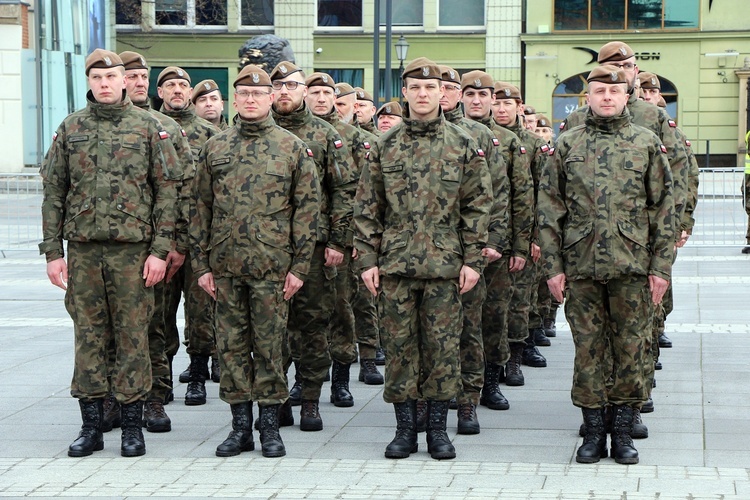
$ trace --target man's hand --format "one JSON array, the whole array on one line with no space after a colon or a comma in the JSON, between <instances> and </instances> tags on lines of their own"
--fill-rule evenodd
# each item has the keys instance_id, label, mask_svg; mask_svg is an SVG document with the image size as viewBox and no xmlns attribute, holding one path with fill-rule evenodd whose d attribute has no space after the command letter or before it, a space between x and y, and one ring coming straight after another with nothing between
<instances>
[{"instance_id":1,"label":"man's hand","mask_svg":"<svg viewBox=\"0 0 750 500\"><path fill-rule=\"evenodd\" d=\"M530 250L532 260L535 264L541 257L541 249L537 244L533 243L532 242Z\"/></svg>"},{"instance_id":2,"label":"man's hand","mask_svg":"<svg viewBox=\"0 0 750 500\"><path fill-rule=\"evenodd\" d=\"M561 304L564 302L565 288L566 282L566 278L565 274L559 274L547 280L548 287L550 292L557 301Z\"/></svg>"},{"instance_id":3,"label":"man's hand","mask_svg":"<svg viewBox=\"0 0 750 500\"><path fill-rule=\"evenodd\" d=\"M463 294L469 291L476 285L479 280L481 275L469 266L464 265L461 269L459 278L460 294Z\"/></svg>"},{"instance_id":4,"label":"man's hand","mask_svg":"<svg viewBox=\"0 0 750 500\"><path fill-rule=\"evenodd\" d=\"M664 295L667 290L669 285L669 281L657 276L653 275L648 276L650 291L651 289L652 300L653 304L657 305L661 303Z\"/></svg>"},{"instance_id":5,"label":"man's hand","mask_svg":"<svg viewBox=\"0 0 750 500\"><path fill-rule=\"evenodd\" d=\"M303 281L290 272L289 271L286 277L284 286L283 290L284 294L284 300L290 300L295 294L303 285Z\"/></svg>"},{"instance_id":6,"label":"man's hand","mask_svg":"<svg viewBox=\"0 0 750 500\"><path fill-rule=\"evenodd\" d=\"M66 262L64 258L60 258L47 263L47 276L52 284L64 290L67 290L68 271Z\"/></svg>"},{"instance_id":7,"label":"man's hand","mask_svg":"<svg viewBox=\"0 0 750 500\"><path fill-rule=\"evenodd\" d=\"M522 257L515 256L511 256L509 260L509 272L513 273L514 272L518 272L524 269L527 260Z\"/></svg>"},{"instance_id":8,"label":"man's hand","mask_svg":"<svg viewBox=\"0 0 750 500\"><path fill-rule=\"evenodd\" d=\"M216 287L214 277L211 271L198 278L198 283L201 288L205 291L216 301Z\"/></svg>"},{"instance_id":9,"label":"man's hand","mask_svg":"<svg viewBox=\"0 0 750 500\"><path fill-rule=\"evenodd\" d=\"M482 250L482 255L487 258L488 258L488 262L491 263L496 261L502 258L502 254L494 249L492 248L487 247Z\"/></svg>"},{"instance_id":10,"label":"man's hand","mask_svg":"<svg viewBox=\"0 0 750 500\"><path fill-rule=\"evenodd\" d=\"M361 276L367 288L373 296L377 296L379 285L379 271L378 267L373 267L361 273Z\"/></svg>"},{"instance_id":11,"label":"man's hand","mask_svg":"<svg viewBox=\"0 0 750 500\"><path fill-rule=\"evenodd\" d=\"M676 245L676 248L681 248L686 244L688 240L690 235L687 231L683 230L681 234L681 238L677 241Z\"/></svg>"},{"instance_id":12,"label":"man's hand","mask_svg":"<svg viewBox=\"0 0 750 500\"><path fill-rule=\"evenodd\" d=\"M165 260L159 258L153 255L149 255L145 262L143 274L142 278L146 280L145 287L151 287L160 282L165 277L167 264Z\"/></svg>"},{"instance_id":13,"label":"man's hand","mask_svg":"<svg viewBox=\"0 0 750 500\"><path fill-rule=\"evenodd\" d=\"M325 248L325 267L336 267L342 264L344 258L344 254L338 251L331 248Z\"/></svg>"},{"instance_id":14,"label":"man's hand","mask_svg":"<svg viewBox=\"0 0 750 500\"><path fill-rule=\"evenodd\" d=\"M186 256L176 251L170 251L167 256L166 261L167 267L166 282L169 283L173 277L182 266L185 262Z\"/></svg>"}]
</instances>

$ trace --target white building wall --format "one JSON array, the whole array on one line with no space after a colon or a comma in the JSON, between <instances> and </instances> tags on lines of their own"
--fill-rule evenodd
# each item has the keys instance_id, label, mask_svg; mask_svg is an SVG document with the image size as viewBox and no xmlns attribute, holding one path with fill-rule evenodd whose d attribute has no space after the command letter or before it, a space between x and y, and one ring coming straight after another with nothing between
<instances>
[{"instance_id":1,"label":"white building wall","mask_svg":"<svg viewBox=\"0 0 750 500\"><path fill-rule=\"evenodd\" d=\"M0 172L6 173L22 171L24 166L23 155L22 87L21 78L21 61L22 27L17 25L0 25L0 90L0 145Z\"/></svg>"}]
</instances>

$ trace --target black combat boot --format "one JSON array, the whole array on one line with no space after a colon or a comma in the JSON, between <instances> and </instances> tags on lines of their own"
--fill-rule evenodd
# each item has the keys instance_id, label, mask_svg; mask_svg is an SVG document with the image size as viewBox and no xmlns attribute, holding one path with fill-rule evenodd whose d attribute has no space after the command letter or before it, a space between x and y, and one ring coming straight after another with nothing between
<instances>
[{"instance_id":1,"label":"black combat boot","mask_svg":"<svg viewBox=\"0 0 750 500\"><path fill-rule=\"evenodd\" d=\"M492 363L486 363L485 368L485 376L483 388L481 393L480 404L494 410L508 410L510 406L508 401L501 392L499 386L499 377L502 366Z\"/></svg>"},{"instance_id":2,"label":"black combat boot","mask_svg":"<svg viewBox=\"0 0 750 500\"><path fill-rule=\"evenodd\" d=\"M238 455L244 451L254 451L254 444L251 427L252 415L252 402L230 404L232 416L232 429L225 441L218 446L215 453L219 457L229 457Z\"/></svg>"},{"instance_id":3,"label":"black combat boot","mask_svg":"<svg viewBox=\"0 0 750 500\"><path fill-rule=\"evenodd\" d=\"M546 336L551 338L556 337L556 326L554 318L547 318L543 320L543 326L544 332Z\"/></svg>"},{"instance_id":4,"label":"black combat boot","mask_svg":"<svg viewBox=\"0 0 750 500\"><path fill-rule=\"evenodd\" d=\"M146 453L145 441L142 431L143 409L144 403L143 400L121 405L122 422L121 423L122 434L121 441L121 456L126 457L132 457L141 456Z\"/></svg>"},{"instance_id":5,"label":"black combat boot","mask_svg":"<svg viewBox=\"0 0 750 500\"><path fill-rule=\"evenodd\" d=\"M291 404L288 398L280 407L277 411L277 415L279 420L279 427L286 427L294 425L294 417ZM254 430L260 431L260 417L255 419L254 426Z\"/></svg>"},{"instance_id":6,"label":"black combat boot","mask_svg":"<svg viewBox=\"0 0 750 500\"><path fill-rule=\"evenodd\" d=\"M465 404L459 404L457 412L458 420L458 434L464 434L471 435L480 433L480 427L477 416L476 409L476 405L472 403L467 403Z\"/></svg>"},{"instance_id":7,"label":"black combat boot","mask_svg":"<svg viewBox=\"0 0 750 500\"><path fill-rule=\"evenodd\" d=\"M188 383L190 380L190 376L191 364L188 365L188 366L184 371L180 373L178 379L180 383Z\"/></svg>"},{"instance_id":8,"label":"black combat boot","mask_svg":"<svg viewBox=\"0 0 750 500\"><path fill-rule=\"evenodd\" d=\"M546 358L541 354L536 346L527 344L523 346L522 359L522 364L527 366L536 367L546 367L547 363Z\"/></svg>"},{"instance_id":9,"label":"black combat boot","mask_svg":"<svg viewBox=\"0 0 750 500\"><path fill-rule=\"evenodd\" d=\"M546 347L547 346L551 346L551 342L545 333L544 329L540 327L529 329L529 337L533 340L534 345Z\"/></svg>"},{"instance_id":10,"label":"black combat boot","mask_svg":"<svg viewBox=\"0 0 750 500\"><path fill-rule=\"evenodd\" d=\"M427 428L428 412L428 405L426 400L421 399L416 401L416 429L418 433L426 432Z\"/></svg>"},{"instance_id":11,"label":"black combat boot","mask_svg":"<svg viewBox=\"0 0 750 500\"><path fill-rule=\"evenodd\" d=\"M627 406L613 406L613 419L611 439L611 455L617 463L624 464L637 464L639 461L638 451L634 447L633 440L630 434L633 428L634 416L634 408Z\"/></svg>"},{"instance_id":12,"label":"black combat boot","mask_svg":"<svg viewBox=\"0 0 750 500\"><path fill-rule=\"evenodd\" d=\"M384 377L378 370L376 366L375 359L366 359L360 358L360 369L358 378L360 382L363 382L367 385L384 385Z\"/></svg>"},{"instance_id":13,"label":"black combat boot","mask_svg":"<svg viewBox=\"0 0 750 500\"><path fill-rule=\"evenodd\" d=\"M215 383L220 383L220 368L218 358L214 354L211 359L210 378Z\"/></svg>"},{"instance_id":14,"label":"black combat boot","mask_svg":"<svg viewBox=\"0 0 750 500\"><path fill-rule=\"evenodd\" d=\"M87 400L78 399L82 420L82 427L77 439L69 446L68 456L73 457L82 457L91 455L95 451L101 451L104 447L102 428L103 414L103 399Z\"/></svg>"},{"instance_id":15,"label":"black combat boot","mask_svg":"<svg viewBox=\"0 0 750 500\"><path fill-rule=\"evenodd\" d=\"M509 386L523 386L525 383L524 376L521 369L521 365L523 353L524 344L520 343L510 343L510 357L505 366L505 384Z\"/></svg>"},{"instance_id":16,"label":"black combat boot","mask_svg":"<svg viewBox=\"0 0 750 500\"><path fill-rule=\"evenodd\" d=\"M143 425L148 432L167 432L171 431L171 421L166 412L162 401L158 400L150 400L145 402L144 407L144 418Z\"/></svg>"},{"instance_id":17,"label":"black combat boot","mask_svg":"<svg viewBox=\"0 0 750 500\"><path fill-rule=\"evenodd\" d=\"M292 387L289 392L288 400L291 406L300 406L301 404L302 380L299 374L299 361L293 361L295 369L295 376L294 383Z\"/></svg>"},{"instance_id":18,"label":"black combat boot","mask_svg":"<svg viewBox=\"0 0 750 500\"><path fill-rule=\"evenodd\" d=\"M103 418L101 426L102 432L108 432L117 427L119 428L121 424L120 405L115 398L113 394L109 393L103 400Z\"/></svg>"},{"instance_id":19,"label":"black combat boot","mask_svg":"<svg viewBox=\"0 0 750 500\"><path fill-rule=\"evenodd\" d=\"M649 413L654 412L655 408L653 398L649 397L640 410L641 413Z\"/></svg>"},{"instance_id":20,"label":"black combat boot","mask_svg":"<svg viewBox=\"0 0 750 500\"><path fill-rule=\"evenodd\" d=\"M673 344L671 340L668 338L664 332L661 332L658 337L658 344L659 348L672 348Z\"/></svg>"},{"instance_id":21,"label":"black combat boot","mask_svg":"<svg viewBox=\"0 0 750 500\"><path fill-rule=\"evenodd\" d=\"M344 364L334 360L332 363L332 378L330 402L337 407L352 407L354 403L353 397L349 389L350 364Z\"/></svg>"},{"instance_id":22,"label":"black combat boot","mask_svg":"<svg viewBox=\"0 0 750 500\"><path fill-rule=\"evenodd\" d=\"M636 408L634 408L633 426L630 435L633 439L644 439L648 438L648 430L647 426L643 423L640 410Z\"/></svg>"},{"instance_id":23,"label":"black combat boot","mask_svg":"<svg viewBox=\"0 0 750 500\"><path fill-rule=\"evenodd\" d=\"M579 463L597 463L602 458L607 458L607 435L604 420L604 409L596 409L582 408L585 432L583 444L577 449L576 460Z\"/></svg>"},{"instance_id":24,"label":"black combat boot","mask_svg":"<svg viewBox=\"0 0 750 500\"><path fill-rule=\"evenodd\" d=\"M262 455L265 457L281 457L286 455L285 447L279 432L279 411L282 405L280 404L274 404L276 405L260 406L260 440L262 448Z\"/></svg>"},{"instance_id":25,"label":"black combat boot","mask_svg":"<svg viewBox=\"0 0 750 500\"><path fill-rule=\"evenodd\" d=\"M319 431L323 429L323 423L319 411L319 400L302 400L300 414L300 430L305 431Z\"/></svg>"},{"instance_id":26,"label":"black combat boot","mask_svg":"<svg viewBox=\"0 0 750 500\"><path fill-rule=\"evenodd\" d=\"M386 353L384 348L383 347L379 347L376 349L376 353L375 362L377 366L384 366L386 361Z\"/></svg>"},{"instance_id":27,"label":"black combat boot","mask_svg":"<svg viewBox=\"0 0 750 500\"><path fill-rule=\"evenodd\" d=\"M185 399L185 404L189 406L203 405L206 404L206 392L205 383L208 376L208 356L200 355L191 355L190 374L190 380L188 383Z\"/></svg>"},{"instance_id":28,"label":"black combat boot","mask_svg":"<svg viewBox=\"0 0 750 500\"><path fill-rule=\"evenodd\" d=\"M447 418L449 407L448 401L440 401L428 400L429 412L427 434L428 451L433 459L452 459L456 457L455 449L450 440L446 431L447 425Z\"/></svg>"},{"instance_id":29,"label":"black combat boot","mask_svg":"<svg viewBox=\"0 0 750 500\"><path fill-rule=\"evenodd\" d=\"M418 452L416 413L416 400L407 400L406 402L398 403L394 403L397 427L395 437L387 446L385 450L385 457L397 459L410 457L409 454Z\"/></svg>"}]
</instances>

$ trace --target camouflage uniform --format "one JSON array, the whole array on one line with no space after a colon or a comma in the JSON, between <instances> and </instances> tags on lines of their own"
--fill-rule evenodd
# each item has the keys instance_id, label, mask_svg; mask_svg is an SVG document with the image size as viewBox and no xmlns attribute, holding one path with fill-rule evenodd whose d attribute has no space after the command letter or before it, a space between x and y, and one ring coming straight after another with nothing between
<instances>
[{"instance_id":1,"label":"camouflage uniform","mask_svg":"<svg viewBox=\"0 0 750 500\"><path fill-rule=\"evenodd\" d=\"M552 160L546 163L539 189L539 220L545 271L548 278L564 273L567 281L566 316L572 330L576 348L571 396L575 406L596 409L609 405L639 407L648 398L647 368L652 362L649 351L652 304L647 276L652 274L668 280L670 276L674 241L674 211L671 174L665 148L654 134L632 123L627 107L620 116L609 118L598 118L589 113L584 126L575 127L560 136ZM606 352L611 349L612 357L609 361ZM614 380L609 388L607 382L611 376Z\"/></svg>"},{"instance_id":2,"label":"camouflage uniform","mask_svg":"<svg viewBox=\"0 0 750 500\"><path fill-rule=\"evenodd\" d=\"M378 137L382 134L377 128L373 120L371 120L365 123L357 123L357 127L360 128L366 132L375 136Z\"/></svg>"},{"instance_id":3,"label":"camouflage uniform","mask_svg":"<svg viewBox=\"0 0 750 500\"><path fill-rule=\"evenodd\" d=\"M109 392L107 351L113 338L117 356L112 371L112 390L118 402L128 404L145 399L152 386L148 347L148 322L153 309L154 290L145 287L142 277L144 264L149 254L164 260L173 244L177 201L177 186L183 170L168 134L156 118L134 106L126 96L121 103L109 105L97 103L90 91L86 108L69 115L58 128L41 169L44 184L43 219L43 242L38 246L48 262L64 257L63 239L68 240L68 262L69 280L64 303L75 324L75 364L70 393L83 401L104 398Z\"/></svg>"},{"instance_id":4,"label":"camouflage uniform","mask_svg":"<svg viewBox=\"0 0 750 500\"><path fill-rule=\"evenodd\" d=\"M284 300L284 282L288 271L304 281L307 276L315 241L319 211L319 183L311 151L297 138L276 125L270 116L258 122L239 120L235 126L207 141L200 154L194 188L190 235L193 248L192 265L197 278L212 271L216 285L215 325L221 373L220 398L232 405L257 400L262 406L283 403L289 397L281 352L288 316L288 302Z\"/></svg>"}]
</instances>

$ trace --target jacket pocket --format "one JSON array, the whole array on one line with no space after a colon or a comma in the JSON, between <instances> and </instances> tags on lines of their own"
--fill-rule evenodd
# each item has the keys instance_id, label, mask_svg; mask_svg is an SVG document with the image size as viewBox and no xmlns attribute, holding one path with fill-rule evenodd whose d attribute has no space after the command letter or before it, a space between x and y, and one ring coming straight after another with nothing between
<instances>
[{"instance_id":1,"label":"jacket pocket","mask_svg":"<svg viewBox=\"0 0 750 500\"><path fill-rule=\"evenodd\" d=\"M88 214L94 210L94 204L92 199L84 198L75 203L66 206L66 211L63 226L63 238L78 241L84 241L89 238L84 237L85 229L83 226L86 224L87 217L81 217L85 214Z\"/></svg>"},{"instance_id":2,"label":"jacket pocket","mask_svg":"<svg viewBox=\"0 0 750 500\"><path fill-rule=\"evenodd\" d=\"M591 220L581 220L577 221L570 221L564 229L563 249L567 250L574 246L588 236L592 232L593 224Z\"/></svg>"}]
</instances>

